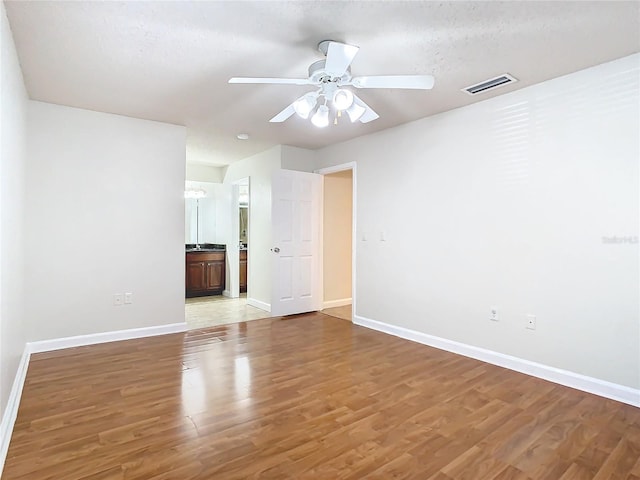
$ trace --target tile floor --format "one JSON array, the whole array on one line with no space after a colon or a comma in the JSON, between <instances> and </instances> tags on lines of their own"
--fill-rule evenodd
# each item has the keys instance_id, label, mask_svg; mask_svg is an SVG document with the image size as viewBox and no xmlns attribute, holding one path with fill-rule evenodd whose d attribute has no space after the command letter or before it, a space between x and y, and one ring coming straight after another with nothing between
<instances>
[{"instance_id":1,"label":"tile floor","mask_svg":"<svg viewBox=\"0 0 640 480\"><path fill-rule=\"evenodd\" d=\"M239 298L232 299L221 295L202 297L188 298L185 303L186 321L187 325L190 330L195 329L240 322L270 317L270 313L247 304L246 294L242 294Z\"/></svg>"},{"instance_id":2,"label":"tile floor","mask_svg":"<svg viewBox=\"0 0 640 480\"><path fill-rule=\"evenodd\" d=\"M185 303L186 321L187 325L190 330L226 324L235 323L270 317L270 313L247 304L246 294L242 294L239 298L232 299L221 295L202 297L188 298ZM345 320L352 321L352 316L351 305L322 309L322 313Z\"/></svg>"}]
</instances>

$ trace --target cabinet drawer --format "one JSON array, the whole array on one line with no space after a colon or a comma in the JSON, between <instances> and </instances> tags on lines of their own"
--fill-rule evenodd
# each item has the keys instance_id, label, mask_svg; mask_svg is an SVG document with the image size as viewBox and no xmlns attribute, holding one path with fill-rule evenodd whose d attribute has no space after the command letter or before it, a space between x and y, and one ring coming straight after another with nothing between
<instances>
[{"instance_id":1,"label":"cabinet drawer","mask_svg":"<svg viewBox=\"0 0 640 480\"><path fill-rule=\"evenodd\" d=\"M186 254L186 262L196 262L219 261L225 261L225 251L219 252L190 252Z\"/></svg>"}]
</instances>

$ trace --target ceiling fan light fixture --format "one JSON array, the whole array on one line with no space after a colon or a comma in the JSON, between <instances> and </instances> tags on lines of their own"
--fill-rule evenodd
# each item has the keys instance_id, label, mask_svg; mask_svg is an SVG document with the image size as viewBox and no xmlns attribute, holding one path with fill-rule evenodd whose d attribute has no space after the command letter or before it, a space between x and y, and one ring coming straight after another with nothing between
<instances>
[{"instance_id":1,"label":"ceiling fan light fixture","mask_svg":"<svg viewBox=\"0 0 640 480\"><path fill-rule=\"evenodd\" d=\"M352 123L353 123L360 119L367 109L355 102L352 103L352 104L346 111Z\"/></svg>"},{"instance_id":2,"label":"ceiling fan light fixture","mask_svg":"<svg viewBox=\"0 0 640 480\"><path fill-rule=\"evenodd\" d=\"M329 108L325 105L320 105L317 110L316 113L312 116L311 121L313 125L319 128L323 128L329 125Z\"/></svg>"},{"instance_id":3,"label":"ceiling fan light fixture","mask_svg":"<svg viewBox=\"0 0 640 480\"><path fill-rule=\"evenodd\" d=\"M313 93L308 93L296 100L293 104L295 110L297 115L304 119L308 119L310 114L313 110L316 104L317 100L317 94L312 92Z\"/></svg>"},{"instance_id":4,"label":"ceiling fan light fixture","mask_svg":"<svg viewBox=\"0 0 640 480\"><path fill-rule=\"evenodd\" d=\"M268 121L272 123L282 123L295 114L304 119L309 119L316 127L323 128L329 125L329 107L335 114L333 120L335 125L343 112L347 112L352 123L358 121L364 124L377 120L380 116L357 95L353 89L395 89L428 90L434 87L434 76L425 74L405 75L381 75L352 77L351 64L359 50L359 47L331 40L324 40L317 46L326 59L316 61L308 67L308 78L269 78L235 77L230 79L228 83L244 83L282 85L306 85L315 86L316 92L309 92L298 98Z\"/></svg>"},{"instance_id":5,"label":"ceiling fan light fixture","mask_svg":"<svg viewBox=\"0 0 640 480\"><path fill-rule=\"evenodd\" d=\"M352 106L354 101L354 97L351 91L344 89L337 89L334 94L333 99L333 103L335 108L340 111L342 110L346 110Z\"/></svg>"}]
</instances>

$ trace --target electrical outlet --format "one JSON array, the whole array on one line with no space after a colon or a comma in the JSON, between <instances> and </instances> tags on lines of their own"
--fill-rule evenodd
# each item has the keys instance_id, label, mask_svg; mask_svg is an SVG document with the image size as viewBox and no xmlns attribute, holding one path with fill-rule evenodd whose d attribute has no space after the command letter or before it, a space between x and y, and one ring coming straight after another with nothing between
<instances>
[{"instance_id":1,"label":"electrical outlet","mask_svg":"<svg viewBox=\"0 0 640 480\"><path fill-rule=\"evenodd\" d=\"M527 314L526 317L526 327L527 329L536 330L536 317L535 315Z\"/></svg>"},{"instance_id":2,"label":"electrical outlet","mask_svg":"<svg viewBox=\"0 0 640 480\"><path fill-rule=\"evenodd\" d=\"M127 304L132 304L132 298L133 294L131 293L125 293L124 296L124 303Z\"/></svg>"},{"instance_id":3,"label":"electrical outlet","mask_svg":"<svg viewBox=\"0 0 640 480\"><path fill-rule=\"evenodd\" d=\"M113 305L115 306L119 306L123 305L123 294L118 293L113 295Z\"/></svg>"},{"instance_id":4,"label":"electrical outlet","mask_svg":"<svg viewBox=\"0 0 640 480\"><path fill-rule=\"evenodd\" d=\"M490 313L489 318L491 321L498 321L498 311L497 307L491 307L490 309Z\"/></svg>"}]
</instances>

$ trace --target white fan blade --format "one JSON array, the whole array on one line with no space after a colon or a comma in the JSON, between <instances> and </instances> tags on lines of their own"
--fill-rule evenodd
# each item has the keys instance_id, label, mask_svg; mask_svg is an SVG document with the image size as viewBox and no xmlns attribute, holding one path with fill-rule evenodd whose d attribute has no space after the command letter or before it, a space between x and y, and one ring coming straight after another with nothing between
<instances>
[{"instance_id":1,"label":"white fan blade","mask_svg":"<svg viewBox=\"0 0 640 480\"><path fill-rule=\"evenodd\" d=\"M413 89L431 89L434 85L434 77L430 75L390 75L386 76L365 76L355 77L351 80L350 84L357 88L380 88Z\"/></svg>"},{"instance_id":2,"label":"white fan blade","mask_svg":"<svg viewBox=\"0 0 640 480\"><path fill-rule=\"evenodd\" d=\"M357 96L354 93L354 101L359 105L366 109L365 113L360 117L359 121L362 123L368 123L379 118L379 115L369 106Z\"/></svg>"},{"instance_id":3,"label":"white fan blade","mask_svg":"<svg viewBox=\"0 0 640 480\"><path fill-rule=\"evenodd\" d=\"M342 77L345 73L359 50L359 47L354 46L337 42L330 42L328 47L325 66L325 70L331 77Z\"/></svg>"},{"instance_id":4,"label":"white fan blade","mask_svg":"<svg viewBox=\"0 0 640 480\"><path fill-rule=\"evenodd\" d=\"M359 121L362 123L368 123L379 118L379 115L374 111L370 108L367 109L367 110L362 116Z\"/></svg>"},{"instance_id":5,"label":"white fan blade","mask_svg":"<svg viewBox=\"0 0 640 480\"><path fill-rule=\"evenodd\" d=\"M269 121L272 123L278 123L283 122L293 115L296 112L292 103L271 119Z\"/></svg>"},{"instance_id":6,"label":"white fan blade","mask_svg":"<svg viewBox=\"0 0 640 480\"><path fill-rule=\"evenodd\" d=\"M278 78L260 78L238 77L233 77L227 82L233 84L283 84L304 85L313 84L309 79L300 79Z\"/></svg>"}]
</instances>

